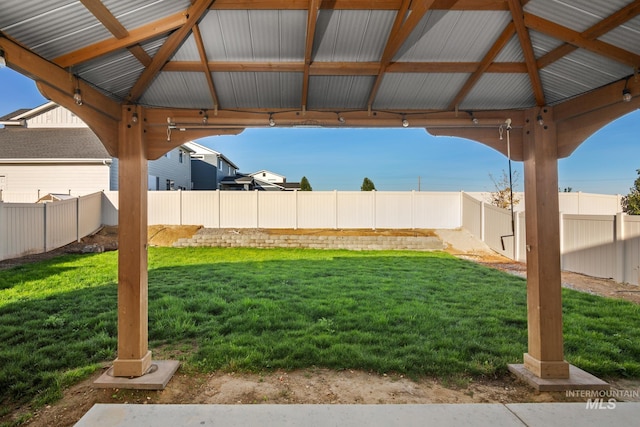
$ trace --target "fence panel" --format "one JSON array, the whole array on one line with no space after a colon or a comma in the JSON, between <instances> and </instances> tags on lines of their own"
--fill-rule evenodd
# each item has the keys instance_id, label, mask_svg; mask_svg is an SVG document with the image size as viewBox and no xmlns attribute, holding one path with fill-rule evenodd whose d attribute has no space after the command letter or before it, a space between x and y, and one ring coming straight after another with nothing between
<instances>
[{"instance_id":1,"label":"fence panel","mask_svg":"<svg viewBox=\"0 0 640 427\"><path fill-rule=\"evenodd\" d=\"M526 225L525 212L517 212L516 215L517 215L516 232L518 236L517 241L518 248L517 249L517 261L526 263L527 259L526 240Z\"/></svg>"},{"instance_id":2,"label":"fence panel","mask_svg":"<svg viewBox=\"0 0 640 427\"><path fill-rule=\"evenodd\" d=\"M220 191L186 191L182 193L182 221L183 225L201 225L208 228L218 228L220 225Z\"/></svg>"},{"instance_id":3,"label":"fence panel","mask_svg":"<svg viewBox=\"0 0 640 427\"><path fill-rule=\"evenodd\" d=\"M258 228L258 223L257 213L258 211L258 191L247 192L245 191L222 191L220 194L220 228Z\"/></svg>"},{"instance_id":4,"label":"fence panel","mask_svg":"<svg viewBox=\"0 0 640 427\"><path fill-rule=\"evenodd\" d=\"M336 208L337 192L299 191L297 195L297 209L298 213L297 224L298 228L337 228Z\"/></svg>"},{"instance_id":5,"label":"fence panel","mask_svg":"<svg viewBox=\"0 0 640 427\"><path fill-rule=\"evenodd\" d=\"M403 228L414 228L414 223L413 218L414 212L413 207L415 192L376 192L375 197L375 228L388 228L392 229Z\"/></svg>"},{"instance_id":6,"label":"fence panel","mask_svg":"<svg viewBox=\"0 0 640 427\"><path fill-rule=\"evenodd\" d=\"M181 224L181 191L150 191L148 194L148 225L169 224L177 225Z\"/></svg>"},{"instance_id":7,"label":"fence panel","mask_svg":"<svg viewBox=\"0 0 640 427\"><path fill-rule=\"evenodd\" d=\"M460 192L416 192L414 200L414 228L456 229L462 225L461 218L461 201Z\"/></svg>"},{"instance_id":8,"label":"fence panel","mask_svg":"<svg viewBox=\"0 0 640 427\"><path fill-rule=\"evenodd\" d=\"M93 233L101 227L102 223L101 219L102 199L102 193L98 192L90 195L80 197L78 200L79 205L78 210L78 237L83 237Z\"/></svg>"},{"instance_id":9,"label":"fence panel","mask_svg":"<svg viewBox=\"0 0 640 427\"><path fill-rule=\"evenodd\" d=\"M46 214L46 251L60 247L77 240L78 221L77 214L77 198L68 200L46 203L45 216Z\"/></svg>"},{"instance_id":10,"label":"fence panel","mask_svg":"<svg viewBox=\"0 0 640 427\"><path fill-rule=\"evenodd\" d=\"M515 243L516 239L513 235L511 221L511 211L485 204L485 242L493 250L511 259L515 259ZM504 249L501 247L504 241Z\"/></svg>"},{"instance_id":11,"label":"fence panel","mask_svg":"<svg viewBox=\"0 0 640 427\"><path fill-rule=\"evenodd\" d=\"M7 203L34 203L38 200L40 196L38 191L22 192L12 192L4 191L0 190L0 201Z\"/></svg>"},{"instance_id":12,"label":"fence panel","mask_svg":"<svg viewBox=\"0 0 640 427\"><path fill-rule=\"evenodd\" d=\"M563 247L562 263L563 269L584 274L595 277L608 278L615 277L616 256L615 239L615 217L611 215L598 216L594 215L564 215L562 231Z\"/></svg>"},{"instance_id":13,"label":"fence panel","mask_svg":"<svg viewBox=\"0 0 640 427\"><path fill-rule=\"evenodd\" d=\"M104 191L102 198L102 221L103 225L109 226L113 226L118 225L118 210L119 206L118 193L117 191Z\"/></svg>"},{"instance_id":14,"label":"fence panel","mask_svg":"<svg viewBox=\"0 0 640 427\"><path fill-rule=\"evenodd\" d=\"M623 217L624 225L624 278L625 282L636 285L640 285L640 216L625 216Z\"/></svg>"},{"instance_id":15,"label":"fence panel","mask_svg":"<svg viewBox=\"0 0 640 427\"><path fill-rule=\"evenodd\" d=\"M296 192L292 191L285 191L279 192L270 191L268 192L258 192L258 226L261 228L296 228L296 196Z\"/></svg>"},{"instance_id":16,"label":"fence panel","mask_svg":"<svg viewBox=\"0 0 640 427\"><path fill-rule=\"evenodd\" d=\"M478 238L482 238L482 206L483 202L463 192L462 199L462 226L472 234Z\"/></svg>"},{"instance_id":17,"label":"fence panel","mask_svg":"<svg viewBox=\"0 0 640 427\"><path fill-rule=\"evenodd\" d=\"M8 259L34 253L40 253L44 251L45 243L44 205L40 204L0 203L0 251L0 259Z\"/></svg>"},{"instance_id":18,"label":"fence panel","mask_svg":"<svg viewBox=\"0 0 640 427\"><path fill-rule=\"evenodd\" d=\"M374 205L375 191L361 191L359 192L338 192L337 197L337 228L375 228L374 215Z\"/></svg>"}]
</instances>

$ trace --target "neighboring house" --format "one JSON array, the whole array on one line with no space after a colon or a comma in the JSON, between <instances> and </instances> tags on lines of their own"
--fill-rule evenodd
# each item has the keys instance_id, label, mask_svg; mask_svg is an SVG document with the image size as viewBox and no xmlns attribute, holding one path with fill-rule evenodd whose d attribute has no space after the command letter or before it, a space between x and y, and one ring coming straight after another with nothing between
<instances>
[{"instance_id":1,"label":"neighboring house","mask_svg":"<svg viewBox=\"0 0 640 427\"><path fill-rule=\"evenodd\" d=\"M239 190L248 191L252 190L269 191L283 191L300 190L300 182L286 183L286 177L266 170L262 170L251 174L238 174L224 178L221 182L221 190Z\"/></svg>"},{"instance_id":2,"label":"neighboring house","mask_svg":"<svg viewBox=\"0 0 640 427\"><path fill-rule=\"evenodd\" d=\"M224 178L236 175L238 170L237 166L223 154L194 142L188 142L183 145L191 150L191 167L193 190L215 190L220 189L221 182Z\"/></svg>"},{"instance_id":3,"label":"neighboring house","mask_svg":"<svg viewBox=\"0 0 640 427\"><path fill-rule=\"evenodd\" d=\"M0 130L0 190L8 192L34 193L34 201L48 193L82 195L98 191L118 189L118 160L111 157L100 141L82 120L66 109L51 102L30 110L23 109L0 117L0 125L5 125ZM192 150L182 145L157 160L148 163L149 189L157 190L178 189L191 189L191 168L190 155Z\"/></svg>"}]
</instances>

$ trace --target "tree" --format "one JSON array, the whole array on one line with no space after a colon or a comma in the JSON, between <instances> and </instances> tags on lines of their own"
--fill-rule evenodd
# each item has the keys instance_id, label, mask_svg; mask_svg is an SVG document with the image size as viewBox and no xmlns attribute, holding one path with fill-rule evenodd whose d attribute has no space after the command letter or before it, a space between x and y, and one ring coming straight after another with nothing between
<instances>
[{"instance_id":1,"label":"tree","mask_svg":"<svg viewBox=\"0 0 640 427\"><path fill-rule=\"evenodd\" d=\"M634 182L634 187L630 187L630 193L622 198L621 202L623 211L624 212L630 215L640 215L640 169L637 169L638 178Z\"/></svg>"},{"instance_id":2,"label":"tree","mask_svg":"<svg viewBox=\"0 0 640 427\"><path fill-rule=\"evenodd\" d=\"M489 202L493 205L505 209L510 209L512 200L511 199L512 190L508 174L503 169L501 179L496 180L490 172L489 176L495 187L495 191L490 194ZM513 186L513 190L515 193L519 175L518 171L514 171L511 180ZM513 198L513 206L517 205L521 200L514 193Z\"/></svg>"},{"instance_id":3,"label":"tree","mask_svg":"<svg viewBox=\"0 0 640 427\"><path fill-rule=\"evenodd\" d=\"M306 176L303 176L300 182L300 190L303 191L312 191L312 188Z\"/></svg>"},{"instance_id":4,"label":"tree","mask_svg":"<svg viewBox=\"0 0 640 427\"><path fill-rule=\"evenodd\" d=\"M362 184L361 189L361 191L370 191L375 190L375 186L373 182L367 177L365 177Z\"/></svg>"}]
</instances>

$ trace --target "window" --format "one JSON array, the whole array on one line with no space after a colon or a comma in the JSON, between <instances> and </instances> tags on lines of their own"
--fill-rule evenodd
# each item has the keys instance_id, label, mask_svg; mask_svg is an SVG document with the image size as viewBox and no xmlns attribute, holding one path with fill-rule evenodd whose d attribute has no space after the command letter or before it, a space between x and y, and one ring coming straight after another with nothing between
<instances>
[{"instance_id":1,"label":"window","mask_svg":"<svg viewBox=\"0 0 640 427\"><path fill-rule=\"evenodd\" d=\"M175 184L173 180L167 179L166 182L166 190L173 190L175 188Z\"/></svg>"},{"instance_id":2,"label":"window","mask_svg":"<svg viewBox=\"0 0 640 427\"><path fill-rule=\"evenodd\" d=\"M183 151L180 150L179 153L179 159L178 157L179 163L183 163L183 153L184 155Z\"/></svg>"}]
</instances>

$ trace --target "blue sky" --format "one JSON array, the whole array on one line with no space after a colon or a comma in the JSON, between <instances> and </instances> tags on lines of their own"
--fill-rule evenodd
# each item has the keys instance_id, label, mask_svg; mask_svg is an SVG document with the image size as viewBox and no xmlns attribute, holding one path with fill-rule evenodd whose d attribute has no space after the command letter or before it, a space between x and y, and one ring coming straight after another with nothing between
<instances>
[{"instance_id":1,"label":"blue sky","mask_svg":"<svg viewBox=\"0 0 640 427\"><path fill-rule=\"evenodd\" d=\"M393 129L290 129L267 128L263 129L248 129L236 136L225 136L200 139L199 143L223 153L247 173L265 169L287 176L288 181L299 181L304 175L308 178L314 190L358 190L365 176L371 179L378 190L387 191L418 190L418 181L422 191L494 191L494 186L489 176L499 177L508 167L507 158L482 144L457 138L431 136L422 129L403 128ZM627 194L637 176L636 169L640 169L640 111L635 111L605 127L585 141L570 157L559 161L559 184L561 188L570 187L575 191L609 194ZM39 94L33 81L9 69L0 69L0 116L21 108L33 108L47 101ZM513 162L513 169L519 172L521 177L515 189L523 191L522 162Z\"/></svg>"}]
</instances>

